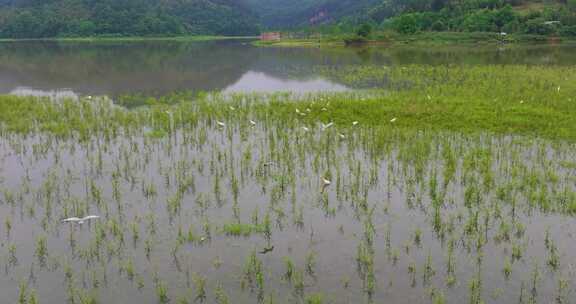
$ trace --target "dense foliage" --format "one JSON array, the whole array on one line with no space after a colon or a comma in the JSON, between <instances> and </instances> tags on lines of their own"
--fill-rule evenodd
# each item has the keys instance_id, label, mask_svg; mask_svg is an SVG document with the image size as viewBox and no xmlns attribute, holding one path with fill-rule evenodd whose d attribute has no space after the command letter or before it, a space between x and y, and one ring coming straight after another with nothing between
<instances>
[{"instance_id":1,"label":"dense foliage","mask_svg":"<svg viewBox=\"0 0 576 304\"><path fill-rule=\"evenodd\" d=\"M447 0L386 0L359 13L342 19L338 22L324 27L323 31L330 33L349 33L357 30L360 24L368 23L382 30L392 29L402 34L411 34L423 31L450 32L497 32L542 35L576 36L576 0L553 0L549 1L517 0L467 0L463 1Z\"/></svg>"},{"instance_id":2,"label":"dense foliage","mask_svg":"<svg viewBox=\"0 0 576 304\"><path fill-rule=\"evenodd\" d=\"M253 9L260 17L261 22L265 27L274 29L292 28L298 26L315 25L331 23L351 15L360 14L367 9L376 5L382 0L240 0L245 6Z\"/></svg>"},{"instance_id":3,"label":"dense foliage","mask_svg":"<svg viewBox=\"0 0 576 304\"><path fill-rule=\"evenodd\" d=\"M26 38L92 36L111 36L190 35L253 35L259 32L255 18L244 9L236 5L235 1L225 0L169 0L165 1L147 0L0 0L0 36L6 38Z\"/></svg>"},{"instance_id":4,"label":"dense foliage","mask_svg":"<svg viewBox=\"0 0 576 304\"><path fill-rule=\"evenodd\" d=\"M576 36L576 7L562 3L525 3L514 1L490 0L457 2L434 0L429 1L418 1L415 5L399 8L403 13L384 21L384 17L395 15L397 9L381 7L372 11L373 16L376 21L383 21L382 25L396 30L401 33L414 33L420 31L448 31L471 32L497 32L548 35Z\"/></svg>"}]
</instances>

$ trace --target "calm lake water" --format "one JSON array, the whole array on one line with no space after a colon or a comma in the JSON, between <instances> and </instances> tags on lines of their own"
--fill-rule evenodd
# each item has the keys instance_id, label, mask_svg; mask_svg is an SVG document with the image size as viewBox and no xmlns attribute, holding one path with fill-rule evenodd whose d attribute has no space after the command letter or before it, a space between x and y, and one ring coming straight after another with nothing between
<instances>
[{"instance_id":1,"label":"calm lake water","mask_svg":"<svg viewBox=\"0 0 576 304\"><path fill-rule=\"evenodd\" d=\"M414 64L524 64L571 65L576 64L576 46L557 45L517 46L443 47L427 48L403 47L343 48L260 48L252 46L249 41L181 42L168 41L119 43L99 42L12 42L0 44L0 93L31 95L65 96L88 95L110 95L137 93L161 95L176 91L208 91L219 90L235 92L306 91L346 91L346 86L322 77L315 72L314 67L323 66L368 64L383 65Z\"/></svg>"}]
</instances>

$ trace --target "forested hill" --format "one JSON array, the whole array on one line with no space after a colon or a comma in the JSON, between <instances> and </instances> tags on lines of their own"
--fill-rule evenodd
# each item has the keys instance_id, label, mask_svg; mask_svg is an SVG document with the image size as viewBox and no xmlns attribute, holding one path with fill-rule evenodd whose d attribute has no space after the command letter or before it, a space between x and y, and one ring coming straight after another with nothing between
<instances>
[{"instance_id":1,"label":"forested hill","mask_svg":"<svg viewBox=\"0 0 576 304\"><path fill-rule=\"evenodd\" d=\"M254 35L259 33L258 20L249 10L239 5L237 0L70 0L0 0L0 36L4 38L30 38L84 36L130 36L203 35Z\"/></svg>"},{"instance_id":2,"label":"forested hill","mask_svg":"<svg viewBox=\"0 0 576 304\"><path fill-rule=\"evenodd\" d=\"M383 2L383 0L238 0L245 6L251 8L258 15L263 26L267 28L278 29L283 29L301 26L324 24L333 22L347 16L353 16L365 12L370 8L375 7Z\"/></svg>"}]
</instances>

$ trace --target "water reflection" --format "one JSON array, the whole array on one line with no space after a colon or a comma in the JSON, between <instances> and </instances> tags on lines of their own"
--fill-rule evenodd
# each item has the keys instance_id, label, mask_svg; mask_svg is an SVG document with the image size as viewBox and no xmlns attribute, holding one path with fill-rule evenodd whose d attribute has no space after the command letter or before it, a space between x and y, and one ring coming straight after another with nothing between
<instances>
[{"instance_id":1,"label":"water reflection","mask_svg":"<svg viewBox=\"0 0 576 304\"><path fill-rule=\"evenodd\" d=\"M318 75L315 66L331 66L361 64L387 65L404 64L519 64L576 65L575 46L565 45L508 46L440 47L433 48L411 47L331 48L257 48L244 41L178 42L161 41L120 43L100 42L96 43L48 42L0 42L0 93L43 95L114 95L130 93L160 95L183 90L268 91L275 90L305 92L313 90L345 90L344 86Z\"/></svg>"},{"instance_id":2,"label":"water reflection","mask_svg":"<svg viewBox=\"0 0 576 304\"><path fill-rule=\"evenodd\" d=\"M298 80L282 79L270 76L268 74L260 72L249 71L242 76L237 82L227 87L223 92L276 92L280 91L303 92L326 91L344 91L348 89L344 86L321 78L317 78L306 80Z\"/></svg>"},{"instance_id":3,"label":"water reflection","mask_svg":"<svg viewBox=\"0 0 576 304\"><path fill-rule=\"evenodd\" d=\"M68 99L73 98L71 99L76 99L80 96L73 91L69 89L42 90L35 89L27 87L17 87L8 93L11 95L24 96L47 97L53 99L61 99L65 98Z\"/></svg>"}]
</instances>

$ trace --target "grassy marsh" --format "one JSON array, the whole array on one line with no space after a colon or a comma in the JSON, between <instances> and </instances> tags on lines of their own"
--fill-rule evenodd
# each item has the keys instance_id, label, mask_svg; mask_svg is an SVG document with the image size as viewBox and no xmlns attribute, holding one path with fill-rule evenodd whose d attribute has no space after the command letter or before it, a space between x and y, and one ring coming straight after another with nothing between
<instances>
[{"instance_id":1,"label":"grassy marsh","mask_svg":"<svg viewBox=\"0 0 576 304\"><path fill-rule=\"evenodd\" d=\"M0 278L0 293L11 303L301 303L480 303L569 303L574 277L574 217L576 213L575 78L574 68L509 66L457 67L406 66L387 68L359 66L340 69L317 67L322 73L360 89L346 93L296 95L288 94L222 94L176 95L137 103L143 105L129 109L105 97L62 100L8 96L0 96L0 264L5 271ZM99 214L102 219L81 225L62 224L61 218ZM361 90L366 83L378 84L382 90Z\"/></svg>"}]
</instances>

